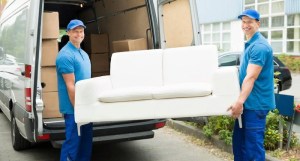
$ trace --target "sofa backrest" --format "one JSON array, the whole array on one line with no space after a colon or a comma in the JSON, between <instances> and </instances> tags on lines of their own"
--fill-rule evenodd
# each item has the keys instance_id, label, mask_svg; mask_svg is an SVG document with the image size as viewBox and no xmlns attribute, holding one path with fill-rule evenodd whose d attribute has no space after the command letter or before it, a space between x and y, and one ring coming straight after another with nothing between
<instances>
[{"instance_id":1,"label":"sofa backrest","mask_svg":"<svg viewBox=\"0 0 300 161\"><path fill-rule=\"evenodd\" d=\"M135 51L115 53L112 55L111 62L111 67L110 72L112 84L113 88L125 88L129 87L150 86L162 86L162 49L156 49L154 50L147 50Z\"/></svg>"},{"instance_id":2,"label":"sofa backrest","mask_svg":"<svg viewBox=\"0 0 300 161\"><path fill-rule=\"evenodd\" d=\"M187 47L173 48L165 49L163 55L163 79L164 85L183 83L196 82L209 83L211 82L213 73L217 70L218 66L218 56L216 47L212 45L206 45L202 46L193 46Z\"/></svg>"}]
</instances>

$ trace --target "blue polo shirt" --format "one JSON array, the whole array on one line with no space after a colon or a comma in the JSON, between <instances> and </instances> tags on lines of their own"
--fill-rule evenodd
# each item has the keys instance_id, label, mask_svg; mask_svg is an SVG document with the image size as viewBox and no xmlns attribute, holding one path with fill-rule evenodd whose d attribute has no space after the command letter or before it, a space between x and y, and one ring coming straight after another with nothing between
<instances>
[{"instance_id":1,"label":"blue polo shirt","mask_svg":"<svg viewBox=\"0 0 300 161\"><path fill-rule=\"evenodd\" d=\"M75 83L81 80L91 78L91 65L90 60L86 52L81 49L82 48L77 48L69 41L59 52L56 59L57 80L58 82L58 90L59 102L60 112L64 114L74 114L74 109L70 101L66 85L62 76L62 74L69 74L74 73L75 77Z\"/></svg>"},{"instance_id":2,"label":"blue polo shirt","mask_svg":"<svg viewBox=\"0 0 300 161\"><path fill-rule=\"evenodd\" d=\"M262 70L254 84L254 86L250 94L244 104L244 109L255 110L271 110L275 108L274 85L274 76L273 55L273 51L271 47L268 43L266 39L257 31L249 41L245 43L245 50L241 57L241 62L239 74L239 79L241 86L247 73L248 64L253 64L261 66Z\"/></svg>"}]
</instances>

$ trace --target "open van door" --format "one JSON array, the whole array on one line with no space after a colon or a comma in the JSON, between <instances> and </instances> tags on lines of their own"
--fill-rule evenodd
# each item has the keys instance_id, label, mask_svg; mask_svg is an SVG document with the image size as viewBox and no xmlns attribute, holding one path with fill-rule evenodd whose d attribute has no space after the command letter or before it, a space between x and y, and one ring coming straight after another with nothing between
<instances>
[{"instance_id":1,"label":"open van door","mask_svg":"<svg viewBox=\"0 0 300 161\"><path fill-rule=\"evenodd\" d=\"M195 0L158 0L158 17L160 29L160 42L162 48L168 48L179 47L199 45L200 43L200 29L198 21L197 11L196 4Z\"/></svg>"},{"instance_id":2,"label":"open van door","mask_svg":"<svg viewBox=\"0 0 300 161\"><path fill-rule=\"evenodd\" d=\"M25 64L25 77L29 76L26 73L30 73L29 77L31 81L30 82L30 98L32 98L30 103L31 105L31 117L33 120L34 133L33 138L34 141L37 141L37 139L40 139L43 133L43 127L42 116L43 106L41 92L41 84L39 79L41 54L40 54L42 49L41 49L42 21L43 5L44 1L42 0L31 0L30 5L31 12L30 13L30 17L32 17L30 20L31 22L29 26L30 38L30 39L28 47L29 54L30 52L29 57L32 61L33 62L29 64L26 66ZM29 94L27 92L26 98L28 98Z\"/></svg>"}]
</instances>

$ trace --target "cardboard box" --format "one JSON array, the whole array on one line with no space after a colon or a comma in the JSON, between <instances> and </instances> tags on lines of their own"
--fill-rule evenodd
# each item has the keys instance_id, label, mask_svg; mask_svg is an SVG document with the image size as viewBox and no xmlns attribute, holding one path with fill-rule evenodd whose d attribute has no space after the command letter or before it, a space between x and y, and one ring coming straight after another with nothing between
<instances>
[{"instance_id":1,"label":"cardboard box","mask_svg":"<svg viewBox=\"0 0 300 161\"><path fill-rule=\"evenodd\" d=\"M100 54L91 54L91 67L92 72L104 72L109 71L109 58L108 53L104 53Z\"/></svg>"},{"instance_id":2,"label":"cardboard box","mask_svg":"<svg viewBox=\"0 0 300 161\"><path fill-rule=\"evenodd\" d=\"M56 57L58 53L58 43L56 39L45 39L43 40L42 41L42 57L41 66L55 66Z\"/></svg>"},{"instance_id":3,"label":"cardboard box","mask_svg":"<svg viewBox=\"0 0 300 161\"><path fill-rule=\"evenodd\" d=\"M42 37L44 39L57 39L59 36L59 17L58 12L44 12L43 15L43 20Z\"/></svg>"},{"instance_id":4,"label":"cardboard box","mask_svg":"<svg viewBox=\"0 0 300 161\"><path fill-rule=\"evenodd\" d=\"M109 71L106 71L102 72L92 72L92 77L98 77L108 75L110 75L110 72Z\"/></svg>"},{"instance_id":5,"label":"cardboard box","mask_svg":"<svg viewBox=\"0 0 300 161\"><path fill-rule=\"evenodd\" d=\"M141 50L147 50L147 42L145 38L141 38L139 39L130 39L126 40L114 41L112 43L114 52L130 51Z\"/></svg>"},{"instance_id":6,"label":"cardboard box","mask_svg":"<svg viewBox=\"0 0 300 161\"><path fill-rule=\"evenodd\" d=\"M108 35L106 34L92 34L90 35L85 37L84 43L85 51L90 54L101 53L105 53L109 52L108 37Z\"/></svg>"},{"instance_id":7,"label":"cardboard box","mask_svg":"<svg viewBox=\"0 0 300 161\"><path fill-rule=\"evenodd\" d=\"M41 72L41 79L42 83L45 83L45 87L42 89L44 93L45 92L57 92L58 90L57 84L57 80L56 67L42 67Z\"/></svg>"},{"instance_id":8,"label":"cardboard box","mask_svg":"<svg viewBox=\"0 0 300 161\"><path fill-rule=\"evenodd\" d=\"M62 115L59 110L58 93L59 92L43 92L42 94L42 98L44 103L43 118L57 118L62 117Z\"/></svg>"}]
</instances>

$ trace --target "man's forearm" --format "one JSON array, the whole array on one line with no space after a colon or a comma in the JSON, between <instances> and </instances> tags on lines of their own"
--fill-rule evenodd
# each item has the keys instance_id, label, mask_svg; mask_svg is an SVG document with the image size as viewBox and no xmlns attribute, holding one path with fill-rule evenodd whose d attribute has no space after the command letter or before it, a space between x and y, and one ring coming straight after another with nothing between
<instances>
[{"instance_id":1,"label":"man's forearm","mask_svg":"<svg viewBox=\"0 0 300 161\"><path fill-rule=\"evenodd\" d=\"M252 77L248 77L246 76L242 84L242 87L241 92L237 101L243 104L244 104L244 103L250 94L253 88L255 80L256 79Z\"/></svg>"},{"instance_id":2,"label":"man's forearm","mask_svg":"<svg viewBox=\"0 0 300 161\"><path fill-rule=\"evenodd\" d=\"M73 85L74 86L71 85L67 87L67 89L70 101L73 107L74 107L75 103L75 86Z\"/></svg>"}]
</instances>

